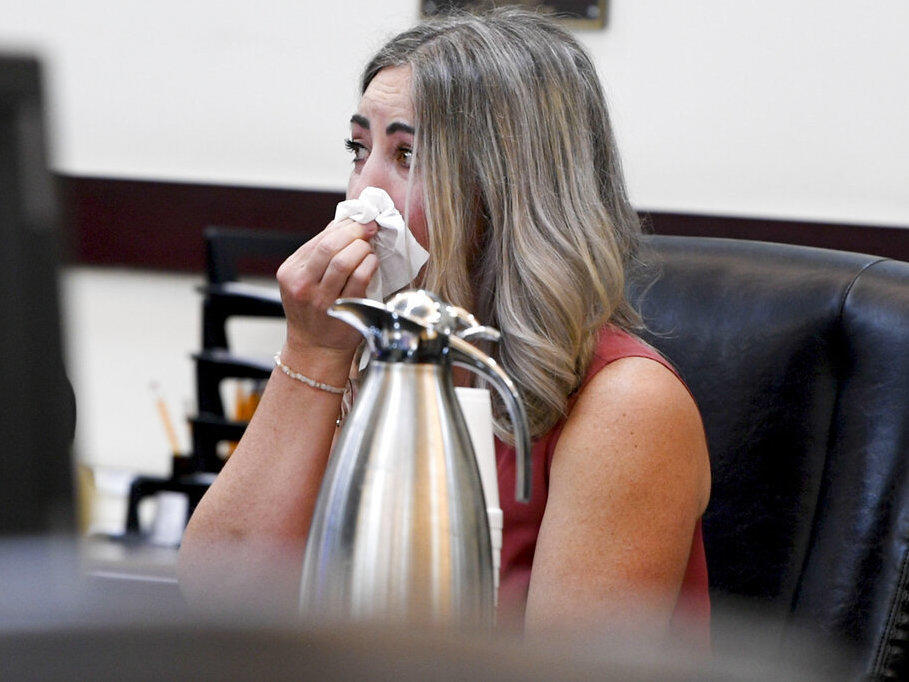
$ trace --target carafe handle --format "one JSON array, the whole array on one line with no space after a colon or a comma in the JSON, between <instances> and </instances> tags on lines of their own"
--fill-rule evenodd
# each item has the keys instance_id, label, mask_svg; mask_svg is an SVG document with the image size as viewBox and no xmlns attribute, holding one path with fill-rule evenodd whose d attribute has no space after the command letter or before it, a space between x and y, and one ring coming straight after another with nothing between
<instances>
[{"instance_id":1,"label":"carafe handle","mask_svg":"<svg viewBox=\"0 0 909 682\"><path fill-rule=\"evenodd\" d=\"M514 430L516 457L516 483L515 496L516 500L527 503L530 499L532 479L531 474L531 442L525 409L513 382L495 360L462 339L452 335L449 339L450 356L453 364L463 367L478 374L492 383L504 400L510 416Z\"/></svg>"}]
</instances>

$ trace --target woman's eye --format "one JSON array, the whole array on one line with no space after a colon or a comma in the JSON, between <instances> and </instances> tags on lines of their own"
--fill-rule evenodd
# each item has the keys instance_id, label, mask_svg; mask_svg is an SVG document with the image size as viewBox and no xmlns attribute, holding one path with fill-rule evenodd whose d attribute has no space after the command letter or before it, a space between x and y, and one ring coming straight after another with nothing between
<instances>
[{"instance_id":1,"label":"woman's eye","mask_svg":"<svg viewBox=\"0 0 909 682\"><path fill-rule=\"evenodd\" d=\"M345 139L345 145L346 149L353 154L353 158L354 164L365 160L368 154L367 148L361 143L350 139Z\"/></svg>"},{"instance_id":2,"label":"woman's eye","mask_svg":"<svg viewBox=\"0 0 909 682\"><path fill-rule=\"evenodd\" d=\"M396 154L396 161L406 168L410 168L413 153L411 148L407 147L398 147Z\"/></svg>"}]
</instances>

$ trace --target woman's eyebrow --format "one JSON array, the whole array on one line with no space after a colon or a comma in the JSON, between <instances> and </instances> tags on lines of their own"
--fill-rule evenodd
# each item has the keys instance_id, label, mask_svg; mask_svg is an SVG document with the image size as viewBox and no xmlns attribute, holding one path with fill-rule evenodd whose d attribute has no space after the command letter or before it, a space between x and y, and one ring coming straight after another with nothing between
<instances>
[{"instance_id":1,"label":"woman's eyebrow","mask_svg":"<svg viewBox=\"0 0 909 682\"><path fill-rule=\"evenodd\" d=\"M351 116L350 122L358 125L367 130L370 128L370 124L369 120L365 117L359 114L355 114Z\"/></svg>"},{"instance_id":2,"label":"woman's eyebrow","mask_svg":"<svg viewBox=\"0 0 909 682\"><path fill-rule=\"evenodd\" d=\"M401 131L413 135L415 131L413 127L407 124L400 122L393 122L387 126L386 130L386 134L390 135L396 132Z\"/></svg>"}]
</instances>

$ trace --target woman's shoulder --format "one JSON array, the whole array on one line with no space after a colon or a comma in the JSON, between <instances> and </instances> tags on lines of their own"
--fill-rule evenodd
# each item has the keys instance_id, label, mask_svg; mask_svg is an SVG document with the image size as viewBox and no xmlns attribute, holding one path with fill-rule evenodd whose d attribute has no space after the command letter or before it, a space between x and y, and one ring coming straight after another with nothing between
<instances>
[{"instance_id":1,"label":"woman's shoulder","mask_svg":"<svg viewBox=\"0 0 909 682\"><path fill-rule=\"evenodd\" d=\"M570 411L585 392L590 392L589 388L595 380L597 385L593 391L613 391L620 387L634 391L637 398L651 401L662 402L674 395L691 405L698 416L695 399L676 366L658 350L632 332L612 324L606 324L598 331L594 353L585 376L571 400L569 407Z\"/></svg>"},{"instance_id":2,"label":"woman's shoulder","mask_svg":"<svg viewBox=\"0 0 909 682\"><path fill-rule=\"evenodd\" d=\"M579 402L585 414L591 409L585 404L592 402L600 407L600 413L620 395L622 404L642 402L665 404L666 400L680 399L694 407L699 420L693 396L678 371L671 362L656 349L634 333L612 324L606 324L597 332L595 348L585 376L575 391L569 396L566 418L551 432L550 455L563 429L572 418L577 421Z\"/></svg>"},{"instance_id":3,"label":"woman's shoulder","mask_svg":"<svg viewBox=\"0 0 909 682\"><path fill-rule=\"evenodd\" d=\"M598 333L594 354L584 380L581 385L581 389L599 372L605 367L618 360L628 358L644 358L661 364L681 381L681 375L671 362L655 348L633 333L612 324L607 324L602 327Z\"/></svg>"},{"instance_id":4,"label":"woman's shoulder","mask_svg":"<svg viewBox=\"0 0 909 682\"><path fill-rule=\"evenodd\" d=\"M686 421L695 421L701 429L700 415L692 393L671 361L637 335L609 323L599 330L594 354L585 377L574 397L570 418L599 412L624 406L634 411L650 415L652 407L659 413L669 412Z\"/></svg>"},{"instance_id":5,"label":"woman's shoulder","mask_svg":"<svg viewBox=\"0 0 909 682\"><path fill-rule=\"evenodd\" d=\"M706 440L700 415L692 394L672 364L657 351L633 334L611 326L600 331L595 355L585 379L575 397L554 453L573 451L579 454L608 444L611 452L632 455L627 461L634 469L652 459L652 465L666 466L667 460L677 459L676 466L690 465L693 458L700 473L695 475L703 492L700 496L705 502L709 491L709 465L707 461Z\"/></svg>"}]
</instances>

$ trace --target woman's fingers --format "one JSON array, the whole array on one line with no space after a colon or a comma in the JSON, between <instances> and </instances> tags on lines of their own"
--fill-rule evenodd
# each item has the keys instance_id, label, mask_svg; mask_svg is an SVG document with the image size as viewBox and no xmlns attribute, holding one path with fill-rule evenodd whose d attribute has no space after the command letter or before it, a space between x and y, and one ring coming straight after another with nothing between
<instances>
[{"instance_id":1,"label":"woman's fingers","mask_svg":"<svg viewBox=\"0 0 909 682\"><path fill-rule=\"evenodd\" d=\"M345 219L340 221L333 221L326 226L326 228L304 243L282 263L281 270L285 271L287 275L290 270L295 276L311 259L312 255L317 249L323 240L337 228L341 226L349 227L356 224L353 220Z\"/></svg>"},{"instance_id":2,"label":"woman's fingers","mask_svg":"<svg viewBox=\"0 0 909 682\"><path fill-rule=\"evenodd\" d=\"M359 333L347 325L326 315L327 308L341 296L362 296L378 265L378 261L368 240L374 236L379 227L374 222L363 225L352 220L339 220L328 225L324 230L304 244L283 262L277 273L287 326L287 347L300 349L318 347L352 352L362 339Z\"/></svg>"},{"instance_id":3,"label":"woman's fingers","mask_svg":"<svg viewBox=\"0 0 909 682\"><path fill-rule=\"evenodd\" d=\"M343 220L331 224L322 232L295 251L280 267L277 274L287 325L287 344L301 348L318 346L352 351L360 340L359 334L344 323L332 319L326 315L327 308L338 298L345 296L364 296L366 286L376 270L378 262L368 241L379 228L374 222L363 225L351 220Z\"/></svg>"},{"instance_id":4,"label":"woman's fingers","mask_svg":"<svg viewBox=\"0 0 909 682\"><path fill-rule=\"evenodd\" d=\"M287 316L291 315L288 305L298 308L301 313L308 307L312 312L323 311L348 287L348 279L356 272L356 281L352 290L363 292L376 267L372 266L357 270L371 251L369 240L379 230L375 222L361 224L348 218L331 224L318 235L303 245L282 264L278 271L278 280L281 287Z\"/></svg>"},{"instance_id":5,"label":"woman's fingers","mask_svg":"<svg viewBox=\"0 0 909 682\"><path fill-rule=\"evenodd\" d=\"M375 253L370 252L366 255L353 272L348 278L345 287L341 293L341 297L346 298L361 298L365 297L366 289L378 268L379 262L378 258Z\"/></svg>"},{"instance_id":6,"label":"woman's fingers","mask_svg":"<svg viewBox=\"0 0 909 682\"><path fill-rule=\"evenodd\" d=\"M333 257L326 268L320 284L320 289L328 295L337 297L342 296L349 280L355 273L366 258L372 254L372 249L369 243L362 239L356 239L344 248Z\"/></svg>"},{"instance_id":7,"label":"woman's fingers","mask_svg":"<svg viewBox=\"0 0 909 682\"><path fill-rule=\"evenodd\" d=\"M325 237L338 223L332 221L319 233L304 243L292 254L284 261L288 264L295 263L298 267L305 263L309 254Z\"/></svg>"},{"instance_id":8,"label":"woman's fingers","mask_svg":"<svg viewBox=\"0 0 909 682\"><path fill-rule=\"evenodd\" d=\"M325 275L329 265L335 257L355 240L367 240L376 234L377 224L373 223L362 224L346 219L325 230L322 238L302 255L305 260L303 267L303 275L310 283L319 283Z\"/></svg>"}]
</instances>

